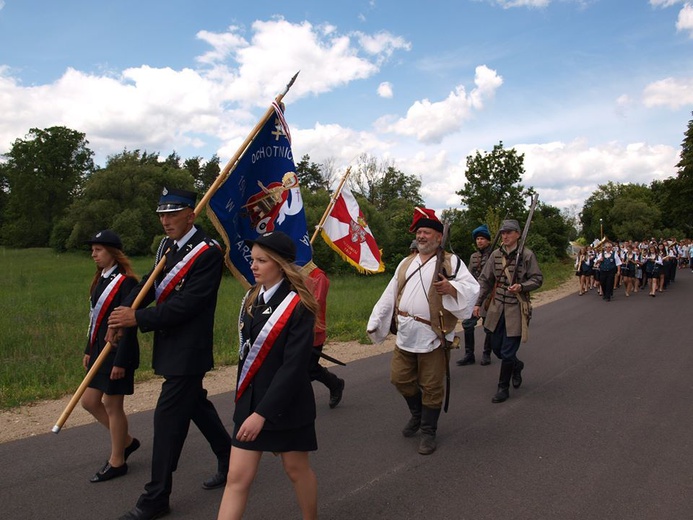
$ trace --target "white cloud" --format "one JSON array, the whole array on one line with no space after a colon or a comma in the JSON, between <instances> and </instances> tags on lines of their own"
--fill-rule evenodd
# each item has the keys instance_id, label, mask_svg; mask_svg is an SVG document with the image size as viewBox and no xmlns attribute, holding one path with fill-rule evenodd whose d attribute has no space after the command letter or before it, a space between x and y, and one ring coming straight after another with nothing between
<instances>
[{"instance_id":1,"label":"white cloud","mask_svg":"<svg viewBox=\"0 0 693 520\"><path fill-rule=\"evenodd\" d=\"M663 8L670 7L679 3L683 2L685 0L650 0L649 4L655 7L661 7Z\"/></svg>"},{"instance_id":2,"label":"white cloud","mask_svg":"<svg viewBox=\"0 0 693 520\"><path fill-rule=\"evenodd\" d=\"M524 144L513 146L517 151L525 154L525 166L526 174L523 180L524 186L534 186L544 202L563 208L576 204L582 206L584 200L592 194L600 184L605 184L609 181L620 183L635 183L648 185L654 180L662 180L675 175L675 165L678 161L678 150L669 146L640 143L623 144L614 142L598 146L589 146L585 140L579 139L568 143Z\"/></svg>"},{"instance_id":3,"label":"white cloud","mask_svg":"<svg viewBox=\"0 0 693 520\"><path fill-rule=\"evenodd\" d=\"M693 5L686 3L682 9L679 13L676 25L677 31L690 31L689 37L693 38Z\"/></svg>"},{"instance_id":4,"label":"white cloud","mask_svg":"<svg viewBox=\"0 0 693 520\"><path fill-rule=\"evenodd\" d=\"M384 98L388 98L388 99L393 97L393 88L391 82L382 82L378 87L377 92L380 97Z\"/></svg>"},{"instance_id":5,"label":"white cloud","mask_svg":"<svg viewBox=\"0 0 693 520\"><path fill-rule=\"evenodd\" d=\"M674 109L678 109L687 105L693 105L693 77L687 78L666 78L662 80L654 82L646 86L643 93L643 102L647 107L664 106Z\"/></svg>"},{"instance_id":6,"label":"white cloud","mask_svg":"<svg viewBox=\"0 0 693 520\"><path fill-rule=\"evenodd\" d=\"M353 36L340 34L334 25L315 26L309 22L291 23L281 18L267 21L255 21L252 26L253 33L250 42L242 37L243 28L232 26L224 33L199 32L198 36L214 48L198 59L202 62L214 66L212 73L230 77L228 70L232 68L238 70L228 85L229 96L236 101L264 104L265 100L276 96L277 78L290 78L296 71L301 70L301 79L292 90L292 96L296 99L309 94L320 94L358 79L364 79L374 75L382 64L397 50L409 50L411 45L403 39L387 32L379 32L371 36L357 31Z\"/></svg>"},{"instance_id":7,"label":"white cloud","mask_svg":"<svg viewBox=\"0 0 693 520\"><path fill-rule=\"evenodd\" d=\"M504 8L522 7L537 8L543 8L548 6L551 2L551 0L494 0L497 4Z\"/></svg>"},{"instance_id":8,"label":"white cloud","mask_svg":"<svg viewBox=\"0 0 693 520\"><path fill-rule=\"evenodd\" d=\"M406 117L393 121L391 117L386 116L376 121L375 125L378 131L407 136L413 136L422 143L440 143L445 136L460 129L464 121L470 117L472 110L482 110L484 100L492 98L503 81L502 77L484 65L476 67L475 81L476 87L467 95L464 86L458 85L444 101L432 102L427 99L417 101L408 109Z\"/></svg>"},{"instance_id":9,"label":"white cloud","mask_svg":"<svg viewBox=\"0 0 693 520\"><path fill-rule=\"evenodd\" d=\"M314 26L307 22L292 24L281 18L268 21L256 21L252 26L250 40L245 39L243 27L232 26L222 33L200 31L196 36L212 48L197 58L200 70L142 67L102 75L92 74L70 68L54 83L25 87L13 75L8 67L0 66L0 152L7 150L16 137L25 135L30 128L44 128L55 125L67 126L85 133L99 160L126 147L160 151L202 146L204 141L240 144L256 120L251 111L254 105L265 107L300 68L300 79L292 89L292 99L329 91L353 81L374 75L395 50L408 50L409 44L397 36L381 32L370 37L362 32L352 36L340 35L334 25Z\"/></svg>"},{"instance_id":10,"label":"white cloud","mask_svg":"<svg viewBox=\"0 0 693 520\"><path fill-rule=\"evenodd\" d=\"M213 49L195 59L202 64L213 64L222 62L231 56L233 52L248 45L244 39L236 34L241 29L236 26L229 26L229 32L223 33L215 33L203 30L197 33L197 38L209 44Z\"/></svg>"}]
</instances>

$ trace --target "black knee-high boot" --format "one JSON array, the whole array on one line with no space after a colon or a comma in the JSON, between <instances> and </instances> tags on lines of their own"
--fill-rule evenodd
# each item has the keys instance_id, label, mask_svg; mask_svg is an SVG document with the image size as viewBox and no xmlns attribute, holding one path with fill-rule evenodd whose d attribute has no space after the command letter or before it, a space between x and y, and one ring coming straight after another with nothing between
<instances>
[{"instance_id":1,"label":"black knee-high boot","mask_svg":"<svg viewBox=\"0 0 693 520\"><path fill-rule=\"evenodd\" d=\"M405 397L408 406L411 414L411 417L403 429L402 433L404 437L411 437L416 434L421 426L422 416L422 395L420 393L411 397Z\"/></svg>"},{"instance_id":2,"label":"black knee-high boot","mask_svg":"<svg viewBox=\"0 0 693 520\"><path fill-rule=\"evenodd\" d=\"M524 367L524 363L517 358L513 368L512 377L512 386L516 389L520 387L522 383L522 371Z\"/></svg>"},{"instance_id":3,"label":"black knee-high boot","mask_svg":"<svg viewBox=\"0 0 693 520\"><path fill-rule=\"evenodd\" d=\"M425 407L422 408L421 427L422 434L418 450L419 454L426 455L433 453L437 447L436 437L437 425L441 410L440 408L436 409Z\"/></svg>"},{"instance_id":4,"label":"black knee-high boot","mask_svg":"<svg viewBox=\"0 0 693 520\"><path fill-rule=\"evenodd\" d=\"M475 333L473 328L471 329L464 329L464 334L465 354L463 358L457 361L456 365L461 366L470 365L475 363L475 356L474 352L475 348Z\"/></svg>"},{"instance_id":5,"label":"black knee-high boot","mask_svg":"<svg viewBox=\"0 0 693 520\"><path fill-rule=\"evenodd\" d=\"M509 397L509 388L515 362L503 360L501 364L499 380L497 393L493 396L492 401L494 403L500 403L506 401Z\"/></svg>"},{"instance_id":6,"label":"black knee-high boot","mask_svg":"<svg viewBox=\"0 0 693 520\"><path fill-rule=\"evenodd\" d=\"M491 334L485 332L484 344L483 348L482 359L480 363L483 367L491 364L491 354L492 350L491 345Z\"/></svg>"}]
</instances>

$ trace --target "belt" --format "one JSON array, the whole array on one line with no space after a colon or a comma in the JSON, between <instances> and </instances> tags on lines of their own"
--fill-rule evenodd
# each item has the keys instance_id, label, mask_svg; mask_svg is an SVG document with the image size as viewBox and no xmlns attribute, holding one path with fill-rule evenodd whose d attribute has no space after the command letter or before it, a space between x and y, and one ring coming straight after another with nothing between
<instances>
[{"instance_id":1,"label":"belt","mask_svg":"<svg viewBox=\"0 0 693 520\"><path fill-rule=\"evenodd\" d=\"M397 310L397 314L404 317L409 317L418 322L431 326L431 322L428 320L415 316L411 315L408 313L404 311Z\"/></svg>"}]
</instances>

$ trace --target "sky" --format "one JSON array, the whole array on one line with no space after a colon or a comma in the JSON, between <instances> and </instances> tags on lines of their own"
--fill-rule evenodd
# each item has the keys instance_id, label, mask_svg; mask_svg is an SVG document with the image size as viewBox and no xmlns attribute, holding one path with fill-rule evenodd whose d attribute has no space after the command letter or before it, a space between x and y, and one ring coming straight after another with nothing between
<instances>
[{"instance_id":1,"label":"sky","mask_svg":"<svg viewBox=\"0 0 693 520\"><path fill-rule=\"evenodd\" d=\"M25 139L30 129L62 125L85 134L97 164L104 167L107 157L127 149L208 159L216 153L224 166L274 99L298 70L300 75L284 99L296 163L306 153L315 164L330 160L341 173L364 153L422 180L422 195L429 209L462 208L458 191L464 186L467 156L490 151L500 142L524 155L523 185L534 187L542 201L575 215L598 186L608 182L645 184L675 176L682 141L693 111L693 2L680 0L356 0L348 2L294 0L290 2L207 0L121 0L112 3L89 0L0 0L0 153L7 153L16 139Z\"/></svg>"}]
</instances>

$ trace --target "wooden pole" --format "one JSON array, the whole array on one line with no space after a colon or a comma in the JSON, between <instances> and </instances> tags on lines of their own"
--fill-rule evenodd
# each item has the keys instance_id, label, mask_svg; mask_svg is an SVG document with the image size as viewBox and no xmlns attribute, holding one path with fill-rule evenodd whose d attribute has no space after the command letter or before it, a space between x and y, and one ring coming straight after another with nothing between
<instances>
[{"instance_id":1,"label":"wooden pole","mask_svg":"<svg viewBox=\"0 0 693 520\"><path fill-rule=\"evenodd\" d=\"M274 106L270 106L231 159L228 162L197 205L194 211L195 215L199 215L214 194L224 182L246 150L274 112ZM77 389L56 423L52 429L52 433L59 433L72 412L112 349L112 344L108 341ZM146 295L151 289L154 281L163 270L166 263L166 254L164 254L150 275L131 306L132 309L137 309ZM295 81L300 71L291 78L284 91L275 98L276 104L280 103Z\"/></svg>"},{"instance_id":2,"label":"wooden pole","mask_svg":"<svg viewBox=\"0 0 693 520\"><path fill-rule=\"evenodd\" d=\"M345 182L350 173L351 167L348 167L335 192L332 196L328 205L320 221L316 227L313 235L310 240L311 245L312 245L318 233L324 224L325 221L331 212L342 189Z\"/></svg>"}]
</instances>

